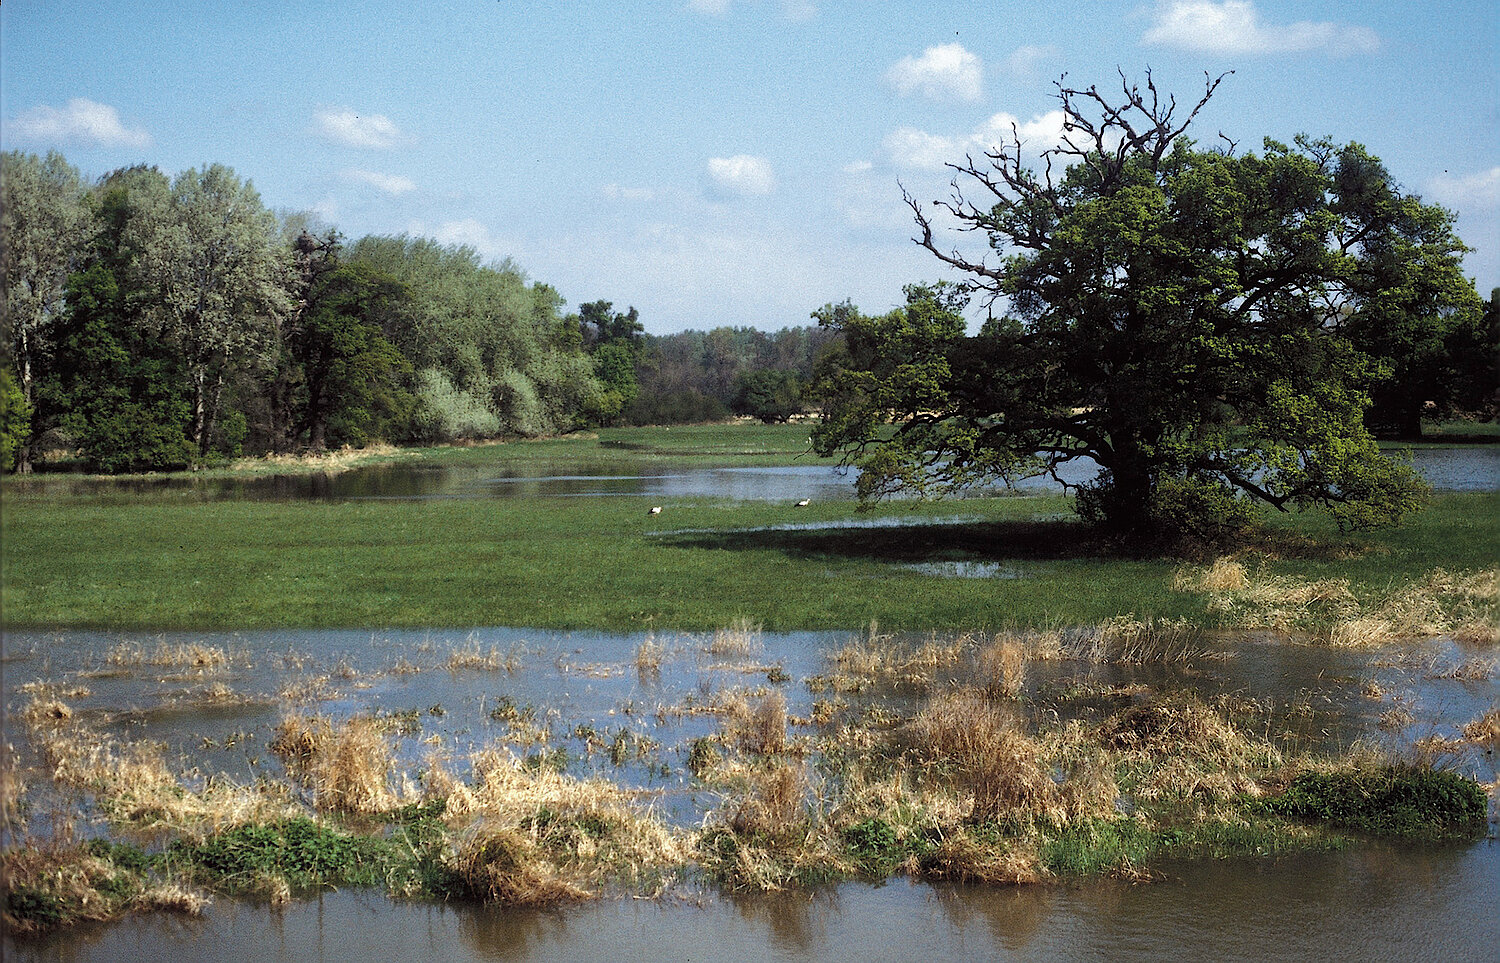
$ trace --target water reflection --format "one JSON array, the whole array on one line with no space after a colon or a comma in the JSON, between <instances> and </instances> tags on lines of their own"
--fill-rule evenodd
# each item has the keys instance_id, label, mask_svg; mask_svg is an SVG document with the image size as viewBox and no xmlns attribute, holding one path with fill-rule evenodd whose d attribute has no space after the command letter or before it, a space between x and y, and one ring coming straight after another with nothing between
<instances>
[{"instance_id":1,"label":"water reflection","mask_svg":"<svg viewBox=\"0 0 1500 963\"><path fill-rule=\"evenodd\" d=\"M227 900L214 905L200 922L149 916L5 946L7 960L82 962L165 958L186 963L443 959L455 961L627 960L646 959L745 961L966 959L971 960L1179 960L1266 961L1393 960L1442 963L1492 959L1500 931L1494 900L1500 889L1500 851L1491 843L1447 850L1372 846L1349 852L1261 862L1202 862L1169 867L1166 879L1146 886L1109 881L1021 888L928 887L899 880L882 887L848 884L809 895L651 902L620 900L547 911L399 903L357 892L336 892L278 910Z\"/></svg>"},{"instance_id":2,"label":"water reflection","mask_svg":"<svg viewBox=\"0 0 1500 963\"><path fill-rule=\"evenodd\" d=\"M74 495L172 495L214 500L319 500L641 496L664 500L701 497L743 501L852 500L856 472L840 470L825 462L805 465L738 468L685 467L644 474L618 474L601 465L596 474L579 474L575 463L559 463L554 470L533 466L526 475L506 472L502 463L484 471L401 463L373 466L333 475L279 475L244 478L156 478L117 480L88 477L61 483L55 476L36 481L11 480L18 492L45 484L50 491L61 488ZM1413 449L1414 465L1435 488L1445 491L1492 491L1500 489L1500 449L1500 445ZM1097 465L1086 457L1059 467L1059 476L1071 485L1089 481L1097 472ZM1049 476L1020 480L1011 490L1022 493L1057 491L1060 485ZM1007 489L999 485L975 490L974 495L1003 494Z\"/></svg>"}]
</instances>

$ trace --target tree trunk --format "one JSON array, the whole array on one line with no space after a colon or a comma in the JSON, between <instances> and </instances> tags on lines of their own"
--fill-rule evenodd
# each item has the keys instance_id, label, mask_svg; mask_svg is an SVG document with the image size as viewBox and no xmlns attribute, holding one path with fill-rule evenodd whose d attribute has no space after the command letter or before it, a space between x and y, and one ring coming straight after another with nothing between
<instances>
[{"instance_id":1,"label":"tree trunk","mask_svg":"<svg viewBox=\"0 0 1500 963\"><path fill-rule=\"evenodd\" d=\"M33 384L30 353L23 335L21 355L21 387L23 399L29 419L35 418L35 407L33 401ZM26 431L16 452L16 473L21 474L32 474L32 442L34 421L29 420Z\"/></svg>"}]
</instances>

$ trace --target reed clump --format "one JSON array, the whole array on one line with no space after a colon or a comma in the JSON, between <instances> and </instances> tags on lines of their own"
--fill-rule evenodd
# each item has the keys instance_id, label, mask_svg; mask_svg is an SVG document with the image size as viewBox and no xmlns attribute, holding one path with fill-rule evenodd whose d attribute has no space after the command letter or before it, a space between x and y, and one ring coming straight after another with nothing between
<instances>
[{"instance_id":1,"label":"reed clump","mask_svg":"<svg viewBox=\"0 0 1500 963\"><path fill-rule=\"evenodd\" d=\"M786 751L790 744L787 727L788 721L785 697L780 691L772 689L753 701L741 699L731 702L724 723L725 741L744 752L760 755L776 754Z\"/></svg>"},{"instance_id":2,"label":"reed clump","mask_svg":"<svg viewBox=\"0 0 1500 963\"><path fill-rule=\"evenodd\" d=\"M223 647L194 643L182 643L174 644L160 640L154 648L149 649L140 642L121 642L111 648L104 658L107 664L118 667L146 666L206 670L217 670L227 667L231 662L231 656Z\"/></svg>"},{"instance_id":3,"label":"reed clump","mask_svg":"<svg viewBox=\"0 0 1500 963\"><path fill-rule=\"evenodd\" d=\"M1062 657L1098 664L1131 664L1188 662L1205 656L1205 651L1198 645L1199 631L1190 621L1159 618L1137 619L1132 614L1108 619L1092 630L1078 630L1064 637L1061 648Z\"/></svg>"},{"instance_id":4,"label":"reed clump","mask_svg":"<svg viewBox=\"0 0 1500 963\"><path fill-rule=\"evenodd\" d=\"M762 645L762 626L746 617L741 617L734 620L729 627L716 630L708 646L708 652L718 657L731 658L746 658L759 651Z\"/></svg>"},{"instance_id":5,"label":"reed clump","mask_svg":"<svg viewBox=\"0 0 1500 963\"><path fill-rule=\"evenodd\" d=\"M483 647L477 640L470 638L460 645L454 645L443 664L451 672L466 670L514 673L519 665L519 660L514 651L501 650L498 645L492 645L487 648Z\"/></svg>"},{"instance_id":6,"label":"reed clump","mask_svg":"<svg viewBox=\"0 0 1500 963\"><path fill-rule=\"evenodd\" d=\"M644 677L653 676L659 674L665 657L664 647L656 639L654 635L649 635L637 646L634 656L634 663L639 674Z\"/></svg>"},{"instance_id":7,"label":"reed clump","mask_svg":"<svg viewBox=\"0 0 1500 963\"><path fill-rule=\"evenodd\" d=\"M210 897L172 877L159 875L153 868L154 860L134 847L114 845L98 839L83 843L65 840L27 840L27 845L7 847L0 856L0 917L8 934L27 935L78 922L112 920L132 912L161 911L200 916Z\"/></svg>"},{"instance_id":8,"label":"reed clump","mask_svg":"<svg viewBox=\"0 0 1500 963\"><path fill-rule=\"evenodd\" d=\"M922 691L930 690L944 674L950 674L967 659L976 647L974 637L965 634L949 639L939 639L935 634L916 644L879 631L878 625L872 623L865 635L851 640L830 656L833 671L827 679L828 687L838 692L859 692L875 685Z\"/></svg>"},{"instance_id":9,"label":"reed clump","mask_svg":"<svg viewBox=\"0 0 1500 963\"><path fill-rule=\"evenodd\" d=\"M381 731L380 721L366 717L355 717L337 725L325 717L290 716L279 725L269 747L284 763L291 778L310 791L314 808L320 811L359 813L383 812L400 804L402 800L391 784L395 767L392 747Z\"/></svg>"},{"instance_id":10,"label":"reed clump","mask_svg":"<svg viewBox=\"0 0 1500 963\"><path fill-rule=\"evenodd\" d=\"M1020 695L1025 679L1028 660L1024 644L1019 640L1013 638L997 637L995 641L979 650L978 667L984 690L989 699L1002 698L1015 699Z\"/></svg>"},{"instance_id":11,"label":"reed clump","mask_svg":"<svg viewBox=\"0 0 1500 963\"><path fill-rule=\"evenodd\" d=\"M1063 817L1057 785L1040 761L1038 744L1019 729L1014 715L994 705L981 691L965 688L933 697L911 722L911 740L918 757L932 771L949 780L973 799L969 817L972 822L986 822L1005 816Z\"/></svg>"},{"instance_id":12,"label":"reed clump","mask_svg":"<svg viewBox=\"0 0 1500 963\"><path fill-rule=\"evenodd\" d=\"M453 852L443 858L443 865L459 882L459 892L472 898L531 905L586 898L613 884L629 888L663 885L687 857L689 844L654 817L631 805L637 795L602 779L579 779L547 769L528 770L510 755L487 749L473 759L473 780L465 786L445 774L429 780L429 791L446 802L449 816L470 823Z\"/></svg>"}]
</instances>

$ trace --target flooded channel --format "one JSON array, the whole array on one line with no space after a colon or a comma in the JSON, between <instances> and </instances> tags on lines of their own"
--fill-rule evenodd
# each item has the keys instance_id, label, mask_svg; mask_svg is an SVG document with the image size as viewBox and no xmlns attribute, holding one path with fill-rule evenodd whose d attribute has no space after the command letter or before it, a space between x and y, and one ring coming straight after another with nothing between
<instances>
[{"instance_id":1,"label":"flooded channel","mask_svg":"<svg viewBox=\"0 0 1500 963\"><path fill-rule=\"evenodd\" d=\"M206 499L298 500L411 499L641 496L664 501L686 498L715 498L740 501L845 500L855 498L854 472L837 469L826 462L786 466L728 468L668 467L648 473L610 474L606 468L599 473L579 474L577 463L559 463L554 471L544 466L529 466L525 473L512 473L499 462L492 468L448 468L408 462L367 467L335 474L272 475L243 478L137 478L118 480L83 476L64 483L72 494L140 494L189 492ZM1414 467L1439 491L1492 491L1500 489L1500 445L1412 449ZM1059 478L1072 486L1089 480L1097 474L1096 464L1085 458L1059 466ZM1032 493L1061 490L1058 481L1046 475L1018 481L1012 491ZM46 484L51 491L63 483L55 477L34 483L13 480L14 487L23 492L28 484ZM981 497L1005 493L1003 485L975 489L973 494Z\"/></svg>"},{"instance_id":2,"label":"flooded channel","mask_svg":"<svg viewBox=\"0 0 1500 963\"><path fill-rule=\"evenodd\" d=\"M621 898L549 910L394 900L370 890L333 891L282 906L220 897L199 918L157 914L5 944L6 959L75 961L161 958L186 961L408 959L496 960L937 958L994 959L1491 959L1500 937L1500 849L1491 833L1478 843L1418 847L1371 843L1334 853L1167 864L1151 884L1110 880L1005 887L915 883L899 876L882 885L847 883L767 896L735 897L708 885L682 885L653 900ZM959 659L917 690L895 681L829 691L840 653L870 640L847 633L763 633L746 628L740 637L542 632L525 630L184 633L13 632L4 638L6 709L14 720L42 696L65 703L69 719L109 738L153 742L178 769L248 781L282 772L268 746L278 723L293 711L388 720L402 764L415 770L436 752L461 757L494 745L520 756L544 752L571 776L599 775L637 790L670 825L697 827L723 804L722 796L693 777L693 743L721 725L713 707L737 691L780 692L795 733L812 732L821 702L911 709L926 693L962 681L973 666ZM1238 634L1196 641L1178 657L1144 664L1058 657L1031 662L1019 698L1034 712L1098 721L1147 690L1191 691L1287 752L1334 752L1362 743L1399 756L1424 738L1458 742L1462 726L1500 704L1494 660L1449 639L1375 648L1336 648L1277 637ZM1492 754L1454 750L1445 765L1486 780L1496 778ZM930 636L886 641L907 648L955 644ZM23 768L31 751L19 726L9 726ZM46 812L44 784L32 813Z\"/></svg>"}]
</instances>

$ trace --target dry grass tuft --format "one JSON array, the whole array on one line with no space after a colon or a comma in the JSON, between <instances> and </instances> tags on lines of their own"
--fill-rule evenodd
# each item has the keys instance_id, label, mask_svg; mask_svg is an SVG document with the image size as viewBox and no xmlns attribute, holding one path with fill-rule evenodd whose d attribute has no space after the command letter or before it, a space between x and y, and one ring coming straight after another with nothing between
<instances>
[{"instance_id":1,"label":"dry grass tuft","mask_svg":"<svg viewBox=\"0 0 1500 963\"><path fill-rule=\"evenodd\" d=\"M342 472L353 468L370 459L398 454L400 449L385 443L376 443L361 449L355 449L345 446L337 450L314 453L290 454L269 454L257 457L240 458L231 463L232 470L241 471L263 469L282 469L290 467L315 470L326 474Z\"/></svg>"},{"instance_id":2,"label":"dry grass tuft","mask_svg":"<svg viewBox=\"0 0 1500 963\"><path fill-rule=\"evenodd\" d=\"M112 666L123 667L146 666L186 669L215 670L227 667L232 661L230 654L220 647L193 643L170 644L161 640L154 649L147 649L141 642L121 642L112 647L106 655L106 662Z\"/></svg>"},{"instance_id":3,"label":"dry grass tuft","mask_svg":"<svg viewBox=\"0 0 1500 963\"><path fill-rule=\"evenodd\" d=\"M762 626L746 618L739 618L734 621L730 627L716 630L708 648L708 652L716 656L741 658L748 657L760 650L762 643Z\"/></svg>"},{"instance_id":4,"label":"dry grass tuft","mask_svg":"<svg viewBox=\"0 0 1500 963\"><path fill-rule=\"evenodd\" d=\"M998 847L992 843L977 841L968 832L958 831L945 836L928 856L922 860L918 872L923 878L970 884L1021 885L1038 882L1043 878L1044 872L1035 853L1028 848L1007 846Z\"/></svg>"},{"instance_id":5,"label":"dry grass tuft","mask_svg":"<svg viewBox=\"0 0 1500 963\"><path fill-rule=\"evenodd\" d=\"M1465 739L1492 753L1500 748L1500 708L1492 708L1482 716L1465 725L1462 731Z\"/></svg>"},{"instance_id":6,"label":"dry grass tuft","mask_svg":"<svg viewBox=\"0 0 1500 963\"><path fill-rule=\"evenodd\" d=\"M1197 645L1198 629L1186 620L1153 619L1139 620L1131 616L1121 616L1107 620L1094 631L1075 632L1062 640L1062 657L1098 664L1135 664L1184 662L1205 657L1205 650Z\"/></svg>"},{"instance_id":7,"label":"dry grass tuft","mask_svg":"<svg viewBox=\"0 0 1500 963\"><path fill-rule=\"evenodd\" d=\"M394 752L376 720L358 716L336 727L325 717L294 716L284 719L268 747L285 763L289 775L312 793L312 803L317 810L362 813L384 812L400 804L400 796L391 786L394 767Z\"/></svg>"},{"instance_id":8,"label":"dry grass tuft","mask_svg":"<svg viewBox=\"0 0 1500 963\"><path fill-rule=\"evenodd\" d=\"M1017 729L1013 716L990 702L978 689L960 689L932 698L910 724L913 747L930 768L947 775L956 787L974 797L970 820L983 822L1006 816L1065 818L1057 786L1040 761L1038 744Z\"/></svg>"},{"instance_id":9,"label":"dry grass tuft","mask_svg":"<svg viewBox=\"0 0 1500 963\"><path fill-rule=\"evenodd\" d=\"M1190 755L1200 759L1231 763L1243 759L1249 746L1248 741L1221 716L1195 697L1183 694L1168 694L1129 707L1107 719L1098 729L1098 739L1104 747L1111 750L1159 755Z\"/></svg>"},{"instance_id":10,"label":"dry grass tuft","mask_svg":"<svg viewBox=\"0 0 1500 963\"><path fill-rule=\"evenodd\" d=\"M1433 678L1450 679L1464 681L1484 681L1489 679L1496 670L1497 660L1489 657L1474 656L1453 664L1433 673Z\"/></svg>"},{"instance_id":11,"label":"dry grass tuft","mask_svg":"<svg viewBox=\"0 0 1500 963\"><path fill-rule=\"evenodd\" d=\"M114 824L130 825L141 830L166 830L196 836L252 821L281 818L293 814L297 808L271 787L246 787L222 777L178 776L167 767L159 745L118 741L83 726L34 734L44 764L56 785L89 793L100 813Z\"/></svg>"},{"instance_id":12,"label":"dry grass tuft","mask_svg":"<svg viewBox=\"0 0 1500 963\"><path fill-rule=\"evenodd\" d=\"M850 641L833 654L832 661L836 670L830 682L834 691L861 691L871 683L923 690L933 686L941 673L951 670L963 663L975 646L973 638L966 635L946 640L932 636L917 645L900 642L892 636L881 634L874 623L863 638Z\"/></svg>"},{"instance_id":13,"label":"dry grass tuft","mask_svg":"<svg viewBox=\"0 0 1500 963\"><path fill-rule=\"evenodd\" d=\"M729 823L736 832L748 835L782 836L799 823L807 785L805 774L801 765L784 763L754 773L747 790L734 804Z\"/></svg>"},{"instance_id":14,"label":"dry grass tuft","mask_svg":"<svg viewBox=\"0 0 1500 963\"><path fill-rule=\"evenodd\" d=\"M1365 605L1356 597L1347 579L1305 580L1259 573L1252 577L1223 558L1207 571L1179 570L1172 586L1178 590L1206 592L1210 597L1207 610L1243 627L1326 632L1330 643L1348 646L1368 646L1447 634L1471 644L1494 644L1500 637L1497 616L1500 612L1500 568L1457 574L1439 568Z\"/></svg>"},{"instance_id":15,"label":"dry grass tuft","mask_svg":"<svg viewBox=\"0 0 1500 963\"><path fill-rule=\"evenodd\" d=\"M980 649L978 657L979 673L986 695L992 698L1015 698L1020 694L1025 678L1028 660L1024 643L1014 638L997 637L995 641Z\"/></svg>"},{"instance_id":16,"label":"dry grass tuft","mask_svg":"<svg viewBox=\"0 0 1500 963\"><path fill-rule=\"evenodd\" d=\"M1217 558L1210 566L1201 570L1187 567L1179 568L1174 575L1172 590L1182 592L1217 592L1240 591L1249 587L1250 581L1245 567L1231 556Z\"/></svg>"},{"instance_id":17,"label":"dry grass tuft","mask_svg":"<svg viewBox=\"0 0 1500 963\"><path fill-rule=\"evenodd\" d=\"M478 641L471 637L462 644L453 647L444 663L445 667L452 672L463 670L498 671L513 673L519 665L519 661L514 651L503 651L496 645L492 645L487 649L483 648Z\"/></svg>"},{"instance_id":18,"label":"dry grass tuft","mask_svg":"<svg viewBox=\"0 0 1500 963\"><path fill-rule=\"evenodd\" d=\"M742 699L729 703L727 716L724 722L725 739L742 751L757 754L773 754L783 752L788 748L787 717L785 698L781 691L772 689L752 702Z\"/></svg>"},{"instance_id":19,"label":"dry grass tuft","mask_svg":"<svg viewBox=\"0 0 1500 963\"><path fill-rule=\"evenodd\" d=\"M535 836L512 828L482 829L468 837L459 847L450 864L471 895L482 900L510 905L541 906L587 899L594 895L573 880L565 878L560 867L552 861Z\"/></svg>"},{"instance_id":20,"label":"dry grass tuft","mask_svg":"<svg viewBox=\"0 0 1500 963\"><path fill-rule=\"evenodd\" d=\"M640 643L635 652L634 661L638 673L644 676L659 674L665 654L664 647L655 639L654 635L649 635Z\"/></svg>"}]
</instances>

